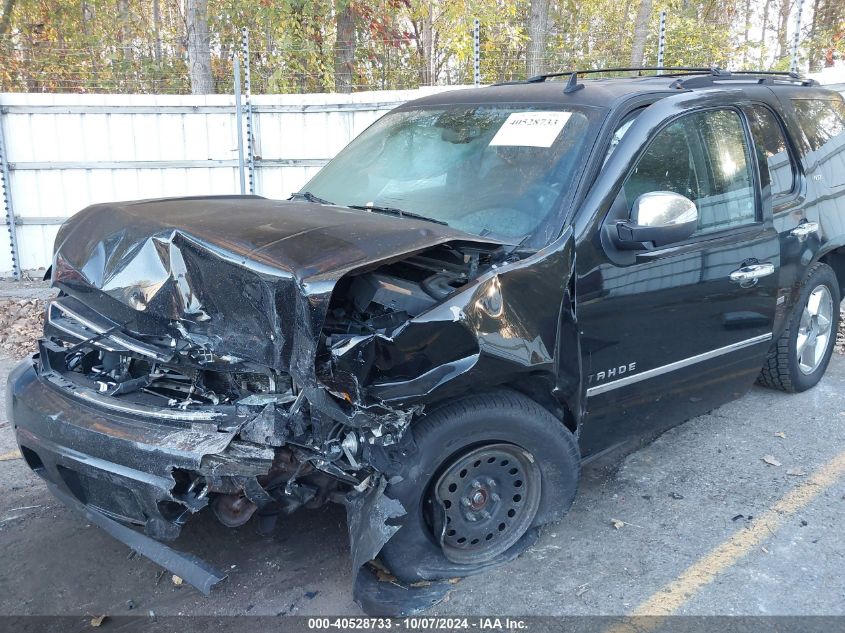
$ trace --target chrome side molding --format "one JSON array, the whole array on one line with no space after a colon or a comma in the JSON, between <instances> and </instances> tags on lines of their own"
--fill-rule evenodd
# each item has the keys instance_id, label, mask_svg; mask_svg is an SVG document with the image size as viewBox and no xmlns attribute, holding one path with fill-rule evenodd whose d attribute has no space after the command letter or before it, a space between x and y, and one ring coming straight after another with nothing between
<instances>
[{"instance_id":1,"label":"chrome side molding","mask_svg":"<svg viewBox=\"0 0 845 633\"><path fill-rule=\"evenodd\" d=\"M590 397L658 376L724 355L772 339L772 333L768 333L690 357L676 361L672 363L634 374L606 383L587 388L587 397Z\"/></svg>"}]
</instances>

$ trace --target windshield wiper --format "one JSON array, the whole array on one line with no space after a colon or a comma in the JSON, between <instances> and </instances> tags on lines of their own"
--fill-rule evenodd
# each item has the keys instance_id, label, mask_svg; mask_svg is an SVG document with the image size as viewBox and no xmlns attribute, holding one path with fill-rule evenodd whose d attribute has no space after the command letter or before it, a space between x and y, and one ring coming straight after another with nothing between
<instances>
[{"instance_id":1,"label":"windshield wiper","mask_svg":"<svg viewBox=\"0 0 845 633\"><path fill-rule=\"evenodd\" d=\"M291 200L296 199L303 199L309 202L327 205L334 205L334 203L324 199L318 197L308 190L304 192L297 192L292 194L290 198Z\"/></svg>"},{"instance_id":2,"label":"windshield wiper","mask_svg":"<svg viewBox=\"0 0 845 633\"><path fill-rule=\"evenodd\" d=\"M533 235L533 233L528 233L516 244L512 246L512 248L508 251L508 255L514 253L522 249L525 244ZM531 249L532 251L536 251L536 249Z\"/></svg>"},{"instance_id":3,"label":"windshield wiper","mask_svg":"<svg viewBox=\"0 0 845 633\"><path fill-rule=\"evenodd\" d=\"M394 207L375 205L346 205L350 208L394 215L400 217L406 217L414 219L418 219L435 223L446 226L448 226L447 222L412 212L407 211Z\"/></svg>"}]
</instances>

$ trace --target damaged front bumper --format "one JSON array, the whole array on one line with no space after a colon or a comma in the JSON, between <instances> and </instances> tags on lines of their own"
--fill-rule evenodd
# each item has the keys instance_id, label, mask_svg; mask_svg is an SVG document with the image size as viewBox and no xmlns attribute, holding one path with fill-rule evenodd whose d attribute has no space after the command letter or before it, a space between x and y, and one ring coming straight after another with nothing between
<instances>
[{"instance_id":1,"label":"damaged front bumper","mask_svg":"<svg viewBox=\"0 0 845 633\"><path fill-rule=\"evenodd\" d=\"M28 360L20 364L9 376L9 414L22 455L32 470L66 494L83 504L121 522L141 526L148 535L161 540L173 540L190 514L208 505L207 490L186 479L189 473L202 474L204 456L224 453L231 443L234 432L220 432L215 426L200 423L174 426L111 411L106 414L93 404L89 405L62 392L73 389L38 371L36 361ZM243 475L248 476L269 468L272 460L272 450L257 454L244 465Z\"/></svg>"},{"instance_id":2,"label":"damaged front bumper","mask_svg":"<svg viewBox=\"0 0 845 633\"><path fill-rule=\"evenodd\" d=\"M35 360L29 359L19 364L9 376L8 391L9 419L13 421L15 435L23 457L32 470L45 479L53 495L115 538L181 577L206 594L227 575L189 554L178 552L126 525L143 526L147 535L164 540L175 538L187 517L207 504L207 497L202 490L178 490L178 469L201 469L203 456L212 451L225 449L231 437L208 429L167 429L116 416L105 417L94 409L69 402L59 387L37 373Z\"/></svg>"},{"instance_id":3,"label":"damaged front bumper","mask_svg":"<svg viewBox=\"0 0 845 633\"><path fill-rule=\"evenodd\" d=\"M201 421L176 423L154 418L145 419L127 411L103 410L94 397L51 372L41 371L36 360L31 359L21 363L9 376L9 414L21 452L30 468L62 492L86 506L123 523L142 526L146 534L160 540L174 540L188 516L208 505L209 483L224 475L245 480L267 472L273 463L273 451L233 443L234 431L220 431L216 425Z\"/></svg>"},{"instance_id":4,"label":"damaged front bumper","mask_svg":"<svg viewBox=\"0 0 845 633\"><path fill-rule=\"evenodd\" d=\"M23 457L32 470L45 479L54 495L116 538L206 592L226 576L203 562L159 543L176 539L187 519L207 506L226 500L225 508L214 507L219 519L233 527L240 511L244 523L255 510L271 520L309 503L325 503L326 487L332 490L329 500L345 503L349 517L351 545L355 570L374 557L398 527L384 524L405 514L401 504L384 496L385 479L371 474L365 482L343 481L343 472L330 477L331 464L314 455L307 459L296 460L290 449L244 441L244 434L273 435L273 427L263 409L233 413L220 407L220 419L209 419L199 411L162 409L159 413L130 404L116 405L118 401L85 389L51 368L49 344L42 341L40 354L19 364L8 377L8 413ZM311 468L310 477L304 475L313 462L325 470Z\"/></svg>"},{"instance_id":5,"label":"damaged front bumper","mask_svg":"<svg viewBox=\"0 0 845 633\"><path fill-rule=\"evenodd\" d=\"M77 511L89 521L142 555L172 572L199 590L205 595L209 595L212 588L227 578L226 574L218 570L204 561L188 553L177 551L160 542L146 536L110 518L101 512L81 503L76 499L67 495L56 486L48 483L48 487L53 494L67 506Z\"/></svg>"}]
</instances>

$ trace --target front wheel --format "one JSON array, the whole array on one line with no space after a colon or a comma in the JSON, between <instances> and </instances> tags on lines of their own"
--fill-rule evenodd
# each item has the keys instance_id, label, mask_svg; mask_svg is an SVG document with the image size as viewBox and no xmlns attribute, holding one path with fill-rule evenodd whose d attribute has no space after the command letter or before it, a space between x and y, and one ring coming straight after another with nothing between
<instances>
[{"instance_id":1,"label":"front wheel","mask_svg":"<svg viewBox=\"0 0 845 633\"><path fill-rule=\"evenodd\" d=\"M537 526L560 517L567 511L575 496L580 470L580 458L576 440L564 424L536 402L515 391L503 389L495 392L475 394L436 409L416 422L412 429L417 452L409 458L403 479L388 486L386 494L402 503L407 512L400 529L382 549L380 558L389 570L402 581L435 580L473 574L512 559L534 540Z\"/></svg>"},{"instance_id":2,"label":"front wheel","mask_svg":"<svg viewBox=\"0 0 845 633\"><path fill-rule=\"evenodd\" d=\"M839 318L839 285L834 271L826 264L817 263L809 271L801 286L800 293L784 332L773 344L761 373L759 381L766 386L789 392L802 392L816 385L824 375L834 348Z\"/></svg>"}]
</instances>

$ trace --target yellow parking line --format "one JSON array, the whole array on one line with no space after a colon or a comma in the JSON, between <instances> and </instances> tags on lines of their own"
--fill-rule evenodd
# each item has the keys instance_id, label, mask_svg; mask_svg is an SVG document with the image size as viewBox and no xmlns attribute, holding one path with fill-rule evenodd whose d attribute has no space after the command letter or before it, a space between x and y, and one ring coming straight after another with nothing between
<instances>
[{"instance_id":1,"label":"yellow parking line","mask_svg":"<svg viewBox=\"0 0 845 633\"><path fill-rule=\"evenodd\" d=\"M668 616L675 612L720 573L726 570L771 535L791 516L805 507L832 485L845 471L845 451L825 464L809 477L777 501L748 527L731 536L689 567L674 580L668 583L637 607L630 615L637 616Z\"/></svg>"},{"instance_id":2,"label":"yellow parking line","mask_svg":"<svg viewBox=\"0 0 845 633\"><path fill-rule=\"evenodd\" d=\"M21 453L16 449L9 452L0 455L0 461L8 461L17 459L21 459L22 457Z\"/></svg>"}]
</instances>

